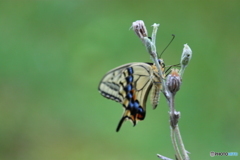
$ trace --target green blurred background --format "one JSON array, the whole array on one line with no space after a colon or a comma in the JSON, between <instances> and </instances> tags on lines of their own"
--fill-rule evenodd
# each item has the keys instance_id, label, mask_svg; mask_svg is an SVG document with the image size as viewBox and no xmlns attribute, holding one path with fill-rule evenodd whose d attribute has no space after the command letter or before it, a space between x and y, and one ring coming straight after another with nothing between
<instances>
[{"instance_id":1,"label":"green blurred background","mask_svg":"<svg viewBox=\"0 0 240 160\"><path fill-rule=\"evenodd\" d=\"M114 132L123 111L121 105L102 97L97 91L97 87L103 75L109 70L120 65L131 62L150 62L150 58L141 42L130 28L132 21L143 19L151 34L151 28L152 23L160 23L157 40L157 45L159 53L167 45L173 32L176 36L175 40L163 55L164 60L167 65L178 63L183 49L183 44L188 43L193 52L193 57L185 73L182 86L176 97L176 104L177 110L181 111L181 118L179 123L183 139L187 150L191 152L190 157L195 160L212 159L209 155L210 151L223 152L240 152L240 129L239 125L240 97L239 89L240 75L239 65L240 57L240 46L239 42L240 32L240 2L220 0L216 1L171 1L167 0L149 1L129 1L125 0L107 1L90 1L86 0L72 1L35 1L1 0L0 6L0 160L88 160L103 159L108 160L157 159L157 153L173 158L173 148L171 144L167 103L163 96L157 109L153 111L148 101L146 119L133 128L131 122L125 122L119 133ZM226 159L230 157L214 157L218 159ZM239 156L230 158L239 160Z\"/></svg>"}]
</instances>

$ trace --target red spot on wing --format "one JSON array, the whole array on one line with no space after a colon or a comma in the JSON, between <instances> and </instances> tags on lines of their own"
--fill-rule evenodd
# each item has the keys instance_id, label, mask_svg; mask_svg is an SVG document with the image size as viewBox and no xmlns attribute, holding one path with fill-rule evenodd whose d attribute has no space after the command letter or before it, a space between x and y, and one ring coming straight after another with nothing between
<instances>
[{"instance_id":1,"label":"red spot on wing","mask_svg":"<svg viewBox=\"0 0 240 160\"><path fill-rule=\"evenodd\" d=\"M139 114L137 114L137 118L140 120L141 120L145 117L143 115Z\"/></svg>"}]
</instances>

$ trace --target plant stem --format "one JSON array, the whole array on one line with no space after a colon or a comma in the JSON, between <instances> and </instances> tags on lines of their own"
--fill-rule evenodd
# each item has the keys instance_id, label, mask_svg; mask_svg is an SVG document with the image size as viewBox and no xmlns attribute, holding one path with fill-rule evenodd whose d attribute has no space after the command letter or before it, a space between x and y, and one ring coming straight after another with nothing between
<instances>
[{"instance_id":1,"label":"plant stem","mask_svg":"<svg viewBox=\"0 0 240 160\"><path fill-rule=\"evenodd\" d=\"M174 132L174 130L171 126L171 139L173 144L174 150L175 150L177 159L181 160L182 158L179 150L178 147L176 139Z\"/></svg>"},{"instance_id":2,"label":"plant stem","mask_svg":"<svg viewBox=\"0 0 240 160\"><path fill-rule=\"evenodd\" d=\"M186 150L184 146L184 145L180 132L178 125L177 125L175 129L176 138L178 139L181 151L183 155L183 160L190 160L190 159Z\"/></svg>"},{"instance_id":3,"label":"plant stem","mask_svg":"<svg viewBox=\"0 0 240 160\"><path fill-rule=\"evenodd\" d=\"M171 134L171 139L173 144L174 150L175 150L177 159L182 160L182 157L178 147L178 145L175 133L176 132L175 128L176 130L176 124L175 126L174 120L175 114L174 116L175 111L174 100L174 96L172 93L169 99L170 115L170 122L171 126L170 124Z\"/></svg>"}]
</instances>

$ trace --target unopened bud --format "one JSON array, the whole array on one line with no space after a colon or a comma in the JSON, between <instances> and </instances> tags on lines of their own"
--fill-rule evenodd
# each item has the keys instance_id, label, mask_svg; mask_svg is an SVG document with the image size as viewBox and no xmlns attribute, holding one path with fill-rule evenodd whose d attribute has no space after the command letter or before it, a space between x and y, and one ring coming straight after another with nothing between
<instances>
[{"instance_id":1,"label":"unopened bud","mask_svg":"<svg viewBox=\"0 0 240 160\"><path fill-rule=\"evenodd\" d=\"M181 78L179 74L179 70L177 69L172 69L171 73L167 76L167 86L170 92L174 95L176 94L176 92L180 89L181 83Z\"/></svg>"},{"instance_id":2,"label":"unopened bud","mask_svg":"<svg viewBox=\"0 0 240 160\"><path fill-rule=\"evenodd\" d=\"M183 74L188 64L191 59L192 55L192 51L190 47L186 44L184 44L183 52L182 54L180 63L181 65L180 74L182 78L183 76Z\"/></svg>"},{"instance_id":3,"label":"unopened bud","mask_svg":"<svg viewBox=\"0 0 240 160\"><path fill-rule=\"evenodd\" d=\"M155 23L151 26L154 28L158 28L160 24L157 24Z\"/></svg>"},{"instance_id":4,"label":"unopened bud","mask_svg":"<svg viewBox=\"0 0 240 160\"><path fill-rule=\"evenodd\" d=\"M148 35L147 30L143 21L142 20L138 20L132 23L132 27L135 32L139 38L143 39L144 37L148 37Z\"/></svg>"},{"instance_id":5,"label":"unopened bud","mask_svg":"<svg viewBox=\"0 0 240 160\"><path fill-rule=\"evenodd\" d=\"M192 51L190 47L186 44L184 44L183 52L181 58L181 65L185 67L186 67L190 60L192 56Z\"/></svg>"}]
</instances>

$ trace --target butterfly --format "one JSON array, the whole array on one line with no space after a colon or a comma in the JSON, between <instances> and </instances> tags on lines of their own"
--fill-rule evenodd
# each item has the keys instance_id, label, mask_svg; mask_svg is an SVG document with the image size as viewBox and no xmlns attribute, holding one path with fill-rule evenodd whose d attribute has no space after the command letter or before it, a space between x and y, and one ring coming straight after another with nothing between
<instances>
[{"instance_id":1,"label":"butterfly","mask_svg":"<svg viewBox=\"0 0 240 160\"><path fill-rule=\"evenodd\" d=\"M144 120L146 113L146 102L151 89L152 94L151 99L151 104L154 110L157 107L161 90L161 80L156 65L152 63L134 62L136 63L128 63L113 69L106 73L99 84L98 89L102 96L115 101L121 103L124 108L124 112L118 124L116 131L118 132L121 128L122 124L125 120L131 120L134 127L139 120ZM165 65L162 59L159 59L158 62L163 74L165 69ZM165 78L165 73L162 77Z\"/></svg>"}]
</instances>

